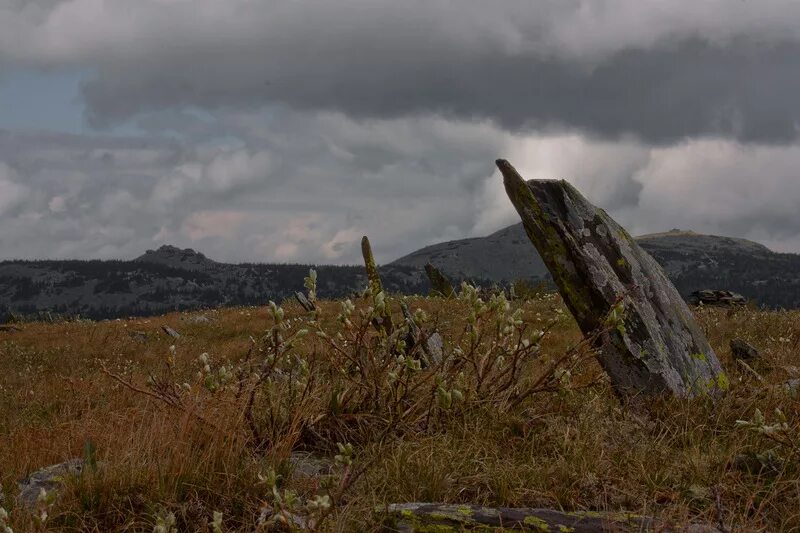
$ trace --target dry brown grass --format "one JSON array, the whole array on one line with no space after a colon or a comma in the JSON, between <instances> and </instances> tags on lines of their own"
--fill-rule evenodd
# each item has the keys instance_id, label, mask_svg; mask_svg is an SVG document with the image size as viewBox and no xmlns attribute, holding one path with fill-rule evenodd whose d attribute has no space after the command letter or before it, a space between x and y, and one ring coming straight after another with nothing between
<instances>
[{"instance_id":1,"label":"dry brown grass","mask_svg":"<svg viewBox=\"0 0 800 533\"><path fill-rule=\"evenodd\" d=\"M319 479L291 475L286 460L291 449L301 447L331 457L342 434L356 444L353 469L363 473L343 491L322 528L341 532L377 528L373 510L388 503L420 500L510 506L546 506L569 510L623 510L654 515L676 522L701 521L737 530L786 531L800 527L800 471L796 451L735 424L738 419L751 419L757 407L772 422L776 407L782 410L796 438L800 427L798 400L771 386L800 376L800 312L699 310L698 317L730 377L731 389L722 400L649 400L621 406L594 361L585 361L565 386L535 394L511 409L505 402L466 402L423 423L409 423L396 433L362 418L354 425L325 426L317 441L288 423L297 416L306 424L328 408L330 390L320 383L300 415L267 394L257 407L263 416L271 405L278 419L268 441L255 446L240 405L225 396L215 403L206 395L181 411L117 383L102 372L101 366L144 388L147 375L163 373L170 345L176 345L173 379L193 383L199 354L207 351L215 362L236 364L273 323L268 307L227 309L205 313L216 320L210 324L192 324L176 313L151 319L24 325L22 331L0 332L0 482L11 501L16 493L16 480L43 466L82 456L85 441L93 441L101 467L70 483L49 513L48 531L152 531L158 513L174 512L180 531L207 531L213 511L223 511L226 531L253 531L261 505L272 497L258 476L272 468L285 476L284 486L306 499L324 490ZM560 311L562 317L542 342L542 359L557 359L581 338L557 298L545 297L524 303L524 322L540 328ZM411 298L410 308L425 308L449 344L464 330L464 308L457 300ZM741 336L761 349L762 359L751 367L764 381L730 359L728 341ZM322 340L310 335L296 348L322 374L331 355ZM732 467L735 456L774 452L774 468L756 473ZM7 501L14 531L34 531L37 526L30 516ZM321 302L323 327L335 328L339 302ZM299 318L291 332L308 322L298 305L285 304L286 319ZM176 341L159 332L161 324L169 324L183 335ZM149 334L145 342L129 335L135 329ZM525 369L533 375L544 367L539 361Z\"/></svg>"}]
</instances>

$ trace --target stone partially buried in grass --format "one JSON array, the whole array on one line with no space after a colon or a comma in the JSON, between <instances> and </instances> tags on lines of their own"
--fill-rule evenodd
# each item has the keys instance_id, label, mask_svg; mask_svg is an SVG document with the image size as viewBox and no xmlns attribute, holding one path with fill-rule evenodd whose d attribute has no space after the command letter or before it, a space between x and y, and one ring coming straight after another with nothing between
<instances>
[{"instance_id":1,"label":"stone partially buried in grass","mask_svg":"<svg viewBox=\"0 0 800 533\"><path fill-rule=\"evenodd\" d=\"M730 347L732 355L735 359L740 359L751 360L759 357L759 353L756 348L747 342L741 339L734 339L730 341Z\"/></svg>"},{"instance_id":2,"label":"stone partially buried in grass","mask_svg":"<svg viewBox=\"0 0 800 533\"><path fill-rule=\"evenodd\" d=\"M43 490L48 494L61 488L69 476L79 476L83 471L85 462L81 459L73 459L62 463L53 465L43 468L32 473L24 479L18 482L19 493L17 497L17 501L20 506L28 510L33 510L39 501L40 495Z\"/></svg>"},{"instance_id":3,"label":"stone partially buried in grass","mask_svg":"<svg viewBox=\"0 0 800 533\"><path fill-rule=\"evenodd\" d=\"M523 180L511 164L504 160L496 160L503 177L506 191L521 218L527 234L539 252L581 330L587 335L608 327L608 317L620 301L624 302L624 323L601 336L599 361L610 377L615 390L623 396L665 394L688 397L709 393L715 394L728 388L728 380L716 356L684 301L655 260L640 247L631 236L604 211L594 206L565 180Z\"/></svg>"},{"instance_id":4,"label":"stone partially buried in grass","mask_svg":"<svg viewBox=\"0 0 800 533\"><path fill-rule=\"evenodd\" d=\"M531 531L556 533L567 532L576 533L661 531L683 531L695 533L719 533L718 528L703 524L692 524L678 528L666 523L659 523L652 518L624 512L563 512L549 509L488 507L473 505L413 502L389 505L385 511L380 509L375 511L385 516L385 524L389 530L405 532L450 531Z\"/></svg>"}]
</instances>

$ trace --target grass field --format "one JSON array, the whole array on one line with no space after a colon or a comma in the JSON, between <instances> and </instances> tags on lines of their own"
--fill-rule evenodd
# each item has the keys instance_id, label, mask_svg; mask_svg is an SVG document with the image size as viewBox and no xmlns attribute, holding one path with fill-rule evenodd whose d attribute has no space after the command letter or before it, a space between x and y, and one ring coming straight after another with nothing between
<instances>
[{"instance_id":1,"label":"grass field","mask_svg":"<svg viewBox=\"0 0 800 533\"><path fill-rule=\"evenodd\" d=\"M274 513L304 517L309 527L327 531L377 530L382 506L397 502L426 501L640 513L676 524L703 522L730 530L777 531L800 528L800 410L797 398L776 385L800 376L800 312L700 309L697 316L730 377L731 387L725 398L684 400L644 399L620 403L557 295L543 295L523 302L479 301L476 294L458 299L407 298L408 306L422 332L440 331L444 340L444 361L419 364L426 354L407 343L398 299L320 303L317 316L294 304L209 311L210 324L191 321L199 313L117 321L20 324L21 330L0 332L0 475L10 527L15 531L168 531L173 517L177 531L254 531ZM83 456L90 441L97 464L30 513L15 505L16 481L44 466ZM759 347L762 357L746 367L732 360L727 343L737 336ZM377 320L385 306L392 313L395 335ZM176 340L161 332L164 324L182 333ZM315 460L298 462L298 451Z\"/></svg>"}]
</instances>

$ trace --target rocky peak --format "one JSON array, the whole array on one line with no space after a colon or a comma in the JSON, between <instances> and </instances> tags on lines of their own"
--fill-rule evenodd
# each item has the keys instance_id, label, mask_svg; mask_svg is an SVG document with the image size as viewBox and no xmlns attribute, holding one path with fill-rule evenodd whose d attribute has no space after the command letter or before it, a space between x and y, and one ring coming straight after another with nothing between
<instances>
[{"instance_id":1,"label":"rocky peak","mask_svg":"<svg viewBox=\"0 0 800 533\"><path fill-rule=\"evenodd\" d=\"M170 245L163 245L156 250L148 250L142 255L135 259L136 261L163 264L179 268L195 268L214 264L215 262L207 258L205 255L190 248L183 249Z\"/></svg>"}]
</instances>

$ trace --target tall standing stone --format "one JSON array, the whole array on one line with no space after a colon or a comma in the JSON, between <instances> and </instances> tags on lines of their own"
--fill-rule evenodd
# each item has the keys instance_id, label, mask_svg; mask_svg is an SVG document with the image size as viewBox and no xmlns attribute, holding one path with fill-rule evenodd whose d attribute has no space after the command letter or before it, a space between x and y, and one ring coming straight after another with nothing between
<instances>
[{"instance_id":1,"label":"tall standing stone","mask_svg":"<svg viewBox=\"0 0 800 533\"><path fill-rule=\"evenodd\" d=\"M380 293L385 297L379 271L372 252L370 243L367 236L363 236L361 243L362 253L368 278L370 292L373 298L377 298ZM387 335L393 331L392 316L387 302L384 310L374 327L380 331L384 331Z\"/></svg>"},{"instance_id":2,"label":"tall standing stone","mask_svg":"<svg viewBox=\"0 0 800 533\"><path fill-rule=\"evenodd\" d=\"M728 388L728 381L717 358L683 299L652 257L639 247L632 237L604 211L592 205L573 187L564 180L531 180L526 183L510 163L497 159L497 165L503 175L506 192L522 219L526 232L547 266L565 302L585 335L603 328L606 318L620 297L624 297L625 319L623 328L615 329L602 336L599 359L618 393L627 396L638 394L670 394L686 398L705 393L715 394Z\"/></svg>"}]
</instances>

